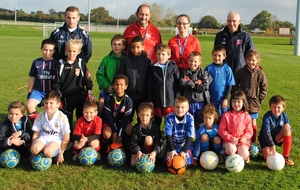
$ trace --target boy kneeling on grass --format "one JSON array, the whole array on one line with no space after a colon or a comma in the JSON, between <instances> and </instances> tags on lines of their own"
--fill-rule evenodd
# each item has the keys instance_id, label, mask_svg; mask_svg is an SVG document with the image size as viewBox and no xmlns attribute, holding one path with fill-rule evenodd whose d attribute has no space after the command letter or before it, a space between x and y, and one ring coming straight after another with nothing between
<instances>
[{"instance_id":1,"label":"boy kneeling on grass","mask_svg":"<svg viewBox=\"0 0 300 190\"><path fill-rule=\"evenodd\" d=\"M281 95L276 95L270 98L269 104L270 110L264 115L262 127L258 139L262 149L262 153L265 160L267 160L268 156L276 153L276 149L275 145L281 146L283 143L283 155L285 159L285 163L288 165L294 165L294 163L290 157L290 153L292 142L292 132L290 122L287 115L284 111L286 107L286 101Z\"/></svg>"},{"instance_id":2,"label":"boy kneeling on grass","mask_svg":"<svg viewBox=\"0 0 300 190\"><path fill-rule=\"evenodd\" d=\"M77 161L78 159L78 154L81 149L87 146L89 146L95 149L98 155L97 156L97 160L100 160L101 158L99 151L100 149L100 142L99 140L101 132L102 126L102 120L98 115L97 117L98 111L98 105L96 102L92 101L88 101L84 104L83 109L83 116L77 120L73 135L74 142L73 151L75 153L73 157L73 161Z\"/></svg>"},{"instance_id":3,"label":"boy kneeling on grass","mask_svg":"<svg viewBox=\"0 0 300 190\"><path fill-rule=\"evenodd\" d=\"M33 155L35 155L41 152L48 158L57 157L57 165L58 165L64 162L64 158L63 154L68 144L70 137L70 128L67 116L62 112L58 109L61 103L60 94L55 91L51 91L45 95L44 100L44 109L36 118L32 127L33 132L32 141L32 145L30 150Z\"/></svg>"}]
</instances>

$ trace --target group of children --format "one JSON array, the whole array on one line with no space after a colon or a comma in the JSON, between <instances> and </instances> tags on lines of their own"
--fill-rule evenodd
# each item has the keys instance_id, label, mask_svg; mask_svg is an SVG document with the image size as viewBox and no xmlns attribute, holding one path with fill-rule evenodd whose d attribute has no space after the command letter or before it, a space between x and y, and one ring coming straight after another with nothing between
<instances>
[{"instance_id":1,"label":"group of children","mask_svg":"<svg viewBox=\"0 0 300 190\"><path fill-rule=\"evenodd\" d=\"M93 85L87 65L84 60L78 57L82 46L80 40L73 39L66 43L66 59L54 60L55 44L51 39L43 40L41 50L44 57L34 60L29 75L27 110L29 118L25 115L25 105L18 101L11 103L8 108L8 115L0 129L0 150L4 150L10 147L17 149L25 160L41 152L47 157L56 157L57 165L64 161L64 153L70 141L73 142L73 160L77 160L79 151L86 146L92 146L98 153L97 161L101 159L99 150L113 143L121 143L125 149L131 154L131 165L135 166L136 161L144 154L148 154L150 160L154 162L158 156L166 161L173 158L177 154L186 159L188 165L196 165L202 151L213 150L218 154L222 163L223 155L240 154L246 162L249 162L249 148L251 143L256 141L258 112L267 92L267 83L266 76L258 65L260 60L257 50L250 50L245 57L247 65L234 74L228 65L222 61L226 58L226 50L221 44L214 47L212 53L213 62L204 69L201 68L202 58L201 54L195 50L188 56L189 68L180 73L174 61L170 60L171 50L168 45L162 44L157 47L157 63L152 63L144 49L144 39L138 35L131 40L129 55L125 56L125 38L117 33L111 40L112 51L103 59L96 73L97 82L101 91L99 97L99 105L95 100L92 91ZM289 158L292 141L290 121L284 111L286 102L284 98L278 95L271 98L269 104L271 110L264 115L262 126L258 139L262 148L262 154L265 159L276 152L275 145L283 145L283 154L287 164L291 165L295 163ZM164 116L165 142L164 143L160 127ZM73 131L73 112L75 108L77 121ZM44 110L38 113L35 107L44 105ZM137 122L132 121L136 112ZM28 118L33 123L31 128Z\"/></svg>"}]
</instances>

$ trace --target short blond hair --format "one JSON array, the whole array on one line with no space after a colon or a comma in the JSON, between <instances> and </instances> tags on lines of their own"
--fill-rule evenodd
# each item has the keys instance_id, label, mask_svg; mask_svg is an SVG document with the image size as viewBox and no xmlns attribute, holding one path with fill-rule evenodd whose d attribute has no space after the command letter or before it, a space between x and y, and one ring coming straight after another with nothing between
<instances>
[{"instance_id":1,"label":"short blond hair","mask_svg":"<svg viewBox=\"0 0 300 190\"><path fill-rule=\"evenodd\" d=\"M78 39L69 39L71 40L67 41L66 45L66 49L74 46L75 46L76 48L77 46L80 51L83 45L82 40Z\"/></svg>"}]
</instances>

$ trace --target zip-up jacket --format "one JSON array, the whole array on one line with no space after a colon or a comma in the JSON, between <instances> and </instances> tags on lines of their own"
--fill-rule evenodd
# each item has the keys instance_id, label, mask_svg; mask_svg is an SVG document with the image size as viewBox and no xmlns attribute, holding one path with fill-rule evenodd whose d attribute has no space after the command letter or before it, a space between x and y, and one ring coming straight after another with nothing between
<instances>
[{"instance_id":1,"label":"zip-up jacket","mask_svg":"<svg viewBox=\"0 0 300 190\"><path fill-rule=\"evenodd\" d=\"M92 90L93 86L93 85L92 81L90 77L90 73L85 62L80 58L77 58L74 62L73 64L69 64L69 63L62 59L59 62L56 66L56 74L55 79L53 83L53 89L57 91L62 95L60 96L66 96L82 91L87 92L85 91Z\"/></svg>"},{"instance_id":2,"label":"zip-up jacket","mask_svg":"<svg viewBox=\"0 0 300 190\"><path fill-rule=\"evenodd\" d=\"M236 73L238 69L242 68L246 64L245 60L245 56L248 51L252 49L254 49L254 44L252 40L252 39L248 33L242 30L241 26L239 26L237 31L232 34L229 31L229 29L227 25L223 30L216 34L214 45L215 46L220 44L224 46L226 49L226 54L227 56L223 63L227 63L231 68L234 74Z\"/></svg>"},{"instance_id":3,"label":"zip-up jacket","mask_svg":"<svg viewBox=\"0 0 300 190\"><path fill-rule=\"evenodd\" d=\"M144 50L143 53L139 56L135 56L130 52L129 56L121 60L121 62L120 67L116 74L123 74L127 76L129 80L128 89L127 87L126 94L129 96L134 100L141 99L147 100L147 85L149 73L151 68L152 62L147 56L146 52Z\"/></svg>"},{"instance_id":4,"label":"zip-up jacket","mask_svg":"<svg viewBox=\"0 0 300 190\"><path fill-rule=\"evenodd\" d=\"M61 27L56 29L51 33L50 38L54 40L56 43L56 50L53 57L59 60L64 59L66 55L65 52L65 45L69 39L81 39L83 44L83 46L80 53L78 57L83 59L87 63L89 60L92 54L92 44L91 39L88 33L84 30L79 27L79 24L77 27L73 32L70 32L68 28L66 23Z\"/></svg>"},{"instance_id":5,"label":"zip-up jacket","mask_svg":"<svg viewBox=\"0 0 300 190\"><path fill-rule=\"evenodd\" d=\"M235 77L236 85L233 89L235 90L233 91L243 91L246 95L248 103L249 108L249 112L258 112L260 111L260 107L262 103L266 96L267 92L268 85L266 76L263 71L261 67L258 67L251 71L248 68L246 64L245 66L237 71Z\"/></svg>"},{"instance_id":6,"label":"zip-up jacket","mask_svg":"<svg viewBox=\"0 0 300 190\"><path fill-rule=\"evenodd\" d=\"M190 104L193 103L206 101L204 102L209 103L210 101L209 86L213 79L207 71L203 69L199 68L197 71L193 72L192 73L191 69L186 69L182 74L179 81L182 91L182 95L188 98Z\"/></svg>"},{"instance_id":7,"label":"zip-up jacket","mask_svg":"<svg viewBox=\"0 0 300 190\"><path fill-rule=\"evenodd\" d=\"M8 144L8 140L9 138L12 134L13 133L18 131L15 125L6 117L4 122L1 124L0 129L0 149L7 149L10 145ZM20 138L26 142L24 143L29 143L31 142L32 132L31 128L30 123L26 115L25 115L21 118L22 122L22 129L19 131L21 131Z\"/></svg>"},{"instance_id":8,"label":"zip-up jacket","mask_svg":"<svg viewBox=\"0 0 300 190\"><path fill-rule=\"evenodd\" d=\"M113 132L117 132L119 137L120 136L121 136L126 127L129 122L130 117L132 113L132 109L133 105L132 99L127 95L125 94L123 99L120 104L121 105L117 105L114 98L114 94L110 94L105 100L104 105L104 122L102 123L107 123Z\"/></svg>"},{"instance_id":9,"label":"zip-up jacket","mask_svg":"<svg viewBox=\"0 0 300 190\"><path fill-rule=\"evenodd\" d=\"M148 83L148 102L152 102L154 105L154 107L172 107L174 104L174 99L179 93L179 77L180 77L178 68L177 67L175 62L170 60L166 64L165 70L163 70L158 62L152 66L149 76Z\"/></svg>"},{"instance_id":10,"label":"zip-up jacket","mask_svg":"<svg viewBox=\"0 0 300 190\"><path fill-rule=\"evenodd\" d=\"M112 50L108 55L104 57L100 64L96 73L96 77L99 87L100 90L104 90L107 92L109 87L112 86L113 79L115 76L118 69L120 65L121 60L126 56L125 53L125 51L123 51L121 56L120 57L116 57Z\"/></svg>"},{"instance_id":11,"label":"zip-up jacket","mask_svg":"<svg viewBox=\"0 0 300 190\"><path fill-rule=\"evenodd\" d=\"M161 147L163 143L160 127L153 122L151 120L150 123L147 129L144 129L139 122L133 128L131 138L130 146L130 150L132 154L137 154L138 151L142 151L143 147L144 149L144 143L146 135L147 136L151 136L153 139L153 151L155 151L157 155L158 154L161 152Z\"/></svg>"}]
</instances>

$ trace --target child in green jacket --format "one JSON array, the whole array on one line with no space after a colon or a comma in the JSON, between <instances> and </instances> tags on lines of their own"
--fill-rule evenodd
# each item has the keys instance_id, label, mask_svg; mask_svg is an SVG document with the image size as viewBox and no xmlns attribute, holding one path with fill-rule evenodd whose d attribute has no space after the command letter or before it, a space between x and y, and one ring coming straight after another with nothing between
<instances>
[{"instance_id":1,"label":"child in green jacket","mask_svg":"<svg viewBox=\"0 0 300 190\"><path fill-rule=\"evenodd\" d=\"M114 90L112 84L113 79L120 65L121 59L125 58L125 50L124 52L125 44L125 39L122 35L118 34L116 34L111 40L111 44L112 50L108 55L104 57L100 64L96 73L96 77L99 87L101 91L99 97L99 103L98 116L102 116L104 104L104 99L110 94L114 92Z\"/></svg>"}]
</instances>

